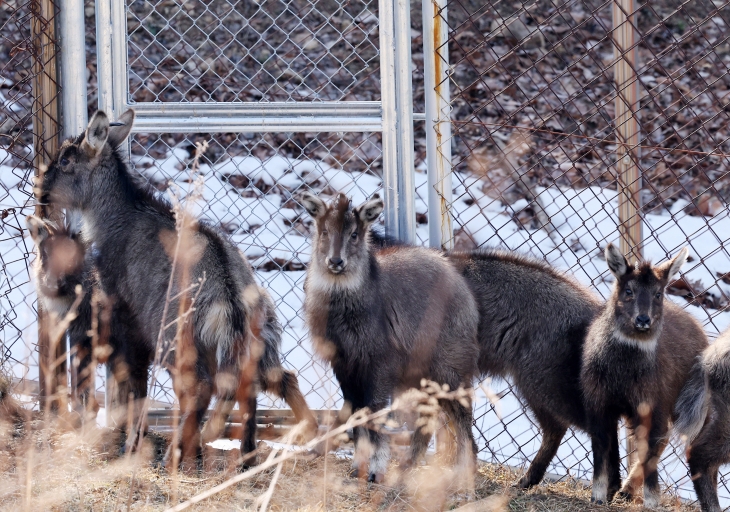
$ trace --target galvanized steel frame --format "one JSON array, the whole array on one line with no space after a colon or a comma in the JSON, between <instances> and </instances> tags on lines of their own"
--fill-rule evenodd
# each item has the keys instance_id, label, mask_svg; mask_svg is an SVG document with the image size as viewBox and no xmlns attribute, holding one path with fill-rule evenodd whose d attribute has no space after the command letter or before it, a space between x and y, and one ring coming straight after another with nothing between
<instances>
[{"instance_id":1,"label":"galvanized steel frame","mask_svg":"<svg viewBox=\"0 0 730 512\"><path fill-rule=\"evenodd\" d=\"M410 25L410 3L406 0L379 0L381 77L382 91L381 101L346 101L313 103L291 102L233 103L133 103L129 101L128 86L126 8L124 0L96 0L99 108L111 113L113 119L129 108L135 108L137 115L133 131L139 133L197 133L254 132L258 133L285 132L383 132L383 176L386 207L386 228L391 235L410 242L415 242L415 195L414 168L410 33L396 28Z\"/></svg>"},{"instance_id":2,"label":"galvanized steel frame","mask_svg":"<svg viewBox=\"0 0 730 512\"><path fill-rule=\"evenodd\" d=\"M59 16L60 30L61 58L62 128L62 136L67 137L78 135L86 128L87 122L86 56L85 47L84 14L84 0L61 0Z\"/></svg>"},{"instance_id":3,"label":"galvanized steel frame","mask_svg":"<svg viewBox=\"0 0 730 512\"><path fill-rule=\"evenodd\" d=\"M424 60L424 81L428 182L428 210L429 244L433 248L451 249L453 245L453 224L450 212L452 197L451 124L448 40L447 9L447 0L422 0Z\"/></svg>"},{"instance_id":4,"label":"galvanized steel frame","mask_svg":"<svg viewBox=\"0 0 730 512\"><path fill-rule=\"evenodd\" d=\"M379 0L381 79L382 86L381 101L345 101L313 103L293 102L229 103L131 103L129 95L126 12L126 0L96 0L97 62L99 107L116 119L128 108L134 108L137 113L133 133L169 133L382 132L383 186L386 206L385 223L388 234L408 242L415 242L415 193L410 31L396 28L410 26L410 4L408 0ZM71 96L74 91L85 90L85 84L69 82L69 101L63 103L68 109L69 122L66 133L80 133L86 126L86 104ZM75 7L67 16L66 30L83 39L83 2L79 0L65 0ZM69 77L86 77L81 71L82 59L72 60L83 52L83 43L79 49L74 46L67 53L75 57L67 57ZM107 383L113 385L112 375L107 371Z\"/></svg>"}]
</instances>

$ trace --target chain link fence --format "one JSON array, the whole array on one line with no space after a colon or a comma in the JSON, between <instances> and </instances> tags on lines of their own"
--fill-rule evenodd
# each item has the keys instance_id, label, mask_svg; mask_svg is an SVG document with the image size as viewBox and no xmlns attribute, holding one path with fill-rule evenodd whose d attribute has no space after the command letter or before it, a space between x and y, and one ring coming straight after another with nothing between
<instances>
[{"instance_id":1,"label":"chain link fence","mask_svg":"<svg viewBox=\"0 0 730 512\"><path fill-rule=\"evenodd\" d=\"M454 221L452 244L461 250L491 245L529 253L572 274L607 298L612 279L601 254L607 243L619 241L619 228L632 220L621 216L621 207L634 208L641 237L629 250L642 250L644 257L659 262L688 245L692 256L680 278L669 285L669 296L703 323L712 338L729 326L730 256L726 244L730 235L729 113L730 89L729 2L664 0L641 3L629 1L494 1L450 0L436 3L437 22L447 25L447 35L436 42L436 58L446 71L437 78L437 86L447 84L450 95L439 98L449 106L440 120L451 119L452 137L444 142L452 151L453 171L444 179L453 183L449 209ZM495 384L503 392L501 420L491 405L476 406L476 426L484 459L524 467L537 451L540 433L506 383ZM570 432L549 471L557 475L589 479L592 472L589 441L583 433ZM666 487L684 497L694 497L681 446L676 442L665 452L660 473ZM720 475L719 492L726 507L730 505L729 474ZM631 122L636 126L637 140L621 137ZM631 167L638 169L638 181L626 172ZM632 40L621 39L627 30Z\"/></svg>"},{"instance_id":2,"label":"chain link fence","mask_svg":"<svg viewBox=\"0 0 730 512\"><path fill-rule=\"evenodd\" d=\"M247 256L260 281L271 293L284 328L282 353L284 364L298 372L301 386L311 408L332 410L338 406L339 389L327 366L315 358L304 324L302 305L305 268L309 261L311 221L293 198L307 188L330 196L341 190L352 197L354 202L361 202L382 188L379 136L368 133L344 135L340 133L295 134L259 134L174 135L134 136L131 147L133 164L157 189L166 190L173 186L178 197L184 198L188 195L189 165L193 159L196 141L207 140L209 145L200 168L204 181L201 200L195 207L199 215L225 231ZM169 384L164 378L153 394L158 401L172 403ZM262 395L261 408L288 407L284 404L270 402Z\"/></svg>"},{"instance_id":3,"label":"chain link fence","mask_svg":"<svg viewBox=\"0 0 730 512\"><path fill-rule=\"evenodd\" d=\"M358 0L347 2L324 0L312 2L269 0L250 2L241 0L212 2L195 1L182 3L159 1L130 2L127 9L129 84L131 100L141 102L173 102L210 101L243 102L274 101L379 100L379 69L377 0Z\"/></svg>"},{"instance_id":4,"label":"chain link fence","mask_svg":"<svg viewBox=\"0 0 730 512\"><path fill-rule=\"evenodd\" d=\"M58 9L54 2L34 0L12 0L0 4L0 360L2 371L11 373L21 392L28 395L38 393L39 359L37 347L38 334L35 290L30 280L29 266L33 243L24 237L25 217L35 212L32 192L34 169L55 150L59 135L58 104L59 87L56 81L55 64L58 48L54 30Z\"/></svg>"},{"instance_id":5,"label":"chain link fence","mask_svg":"<svg viewBox=\"0 0 730 512\"><path fill-rule=\"evenodd\" d=\"M454 225L444 241L459 249L499 246L532 254L568 271L606 298L611 282L601 253L606 244L618 240L623 189L638 186L638 197L629 197L641 220L643 255L658 262L688 244L693 255L681 278L670 285L670 296L699 318L712 336L729 326L730 256L724 246L730 233L727 203L730 193L729 42L730 2L661 0L639 5L630 21L637 36L633 65L639 100L631 118L639 127L639 141L628 147L616 139L616 65L627 56L616 44L611 0L509 2L486 0L435 0L436 19L446 27L435 49L439 91L448 90L438 121L449 121L451 132L436 149L452 156L441 186L449 190L448 213ZM160 104L379 101L381 96L378 2L362 0L173 1L131 0L125 2L128 87L125 103ZM229 234L249 258L261 283L272 292L284 328L284 364L297 371L310 408L331 409L340 406L339 389L326 366L314 359L302 315L304 269L309 261L311 224L293 198L305 188L326 195L347 192L356 204L384 187L382 133L334 131L311 132L135 133L129 146L132 166L161 191L187 191L195 142L209 141L200 169L205 187L196 211ZM3 367L10 367L16 377L37 380L35 293L29 278L31 242L23 238L24 216L32 212L33 116L50 108L36 103L31 87L43 56L30 29L35 2L5 2L0 7L0 189L1 222L0 327ZM481 396L475 405L475 430L482 460L524 468L539 448L540 432L506 381L490 383L501 399L497 407ZM434 243L426 166L426 124L420 119L414 122L416 173L416 237L421 244ZM571 430L549 470L557 478L591 479L592 465L588 437ZM430 56L422 49L433 33L420 24L420 2L412 2L413 111L423 113ZM668 490L693 498L682 447L674 443L666 452L660 474ZM95 2L85 1L89 113L98 105ZM158 407L175 402L163 373L152 392ZM619 156L640 170L641 182L625 182ZM727 475L720 475L720 496L730 504ZM41 138L56 139L59 131L49 125ZM286 407L262 396L262 408Z\"/></svg>"},{"instance_id":6,"label":"chain link fence","mask_svg":"<svg viewBox=\"0 0 730 512\"><path fill-rule=\"evenodd\" d=\"M129 103L174 103L217 102L238 103L360 101L380 101L378 14L376 1L339 2L330 0L315 2L269 0L262 2L130 2L127 6ZM209 141L200 171L206 177L200 214L228 233L250 259L261 283L270 289L286 332L282 349L284 364L298 371L301 385L312 409L334 409L338 404L339 390L328 368L314 358L304 325L302 309L304 271L311 250L307 238L311 224L292 197L307 188L330 196L341 190L353 196L359 202L382 188L382 142L380 133L237 133L193 134L137 133L131 143L132 164L161 191L176 183L183 191L197 140ZM153 396L159 401L171 403L170 384L163 379L155 387ZM262 396L261 408L286 407Z\"/></svg>"}]
</instances>

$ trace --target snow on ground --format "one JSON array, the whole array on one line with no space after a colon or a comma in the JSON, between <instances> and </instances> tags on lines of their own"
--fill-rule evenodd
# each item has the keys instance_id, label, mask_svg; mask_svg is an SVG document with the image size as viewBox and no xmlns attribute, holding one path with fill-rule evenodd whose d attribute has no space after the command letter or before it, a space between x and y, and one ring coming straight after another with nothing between
<instances>
[{"instance_id":1,"label":"snow on ground","mask_svg":"<svg viewBox=\"0 0 730 512\"><path fill-rule=\"evenodd\" d=\"M196 212L225 229L252 261L258 278L276 300L280 318L285 328L282 350L285 365L299 372L300 385L313 409L340 407L340 392L327 367L313 358L302 315L304 270L311 250L305 227L307 219L290 199L305 187L332 194L338 190L350 194L357 205L382 187L380 179L368 173L344 172L325 163L276 157L263 161L255 157L235 157L213 166L201 166L202 196L196 198L190 189L190 176L184 164L189 160L187 151L175 149L164 159L135 158L135 166L155 184L172 180L179 195L194 198ZM526 229L516 218L520 210L528 206L525 200L507 206L485 194L483 182L465 175L455 179L453 212L456 228L462 228L478 244L495 245L532 254L574 274L576 278L605 297L612 281L601 255L606 242L618 242L616 191L594 187L582 189L542 188L536 191L552 224L552 235L545 229ZM678 251L689 240L693 261L686 265L684 274L691 282L699 281L715 296L730 295L730 285L721 281L716 285L717 276L730 272L730 262L725 251L718 250L730 232L730 215L727 211L709 220L683 214L684 204L676 203L670 212L646 215L643 228L646 235L645 256L657 262ZM33 287L28 279L26 255L33 242L6 235L0 240L0 251L4 265L0 278L0 314L15 318L0 334L6 342L22 332L22 343L2 347L18 362L12 369L16 377L37 378L37 362L28 348L35 340L34 312L32 308ZM499 401L500 418L482 392L477 393L475 433L484 459L521 467L530 461L539 446L539 431L510 392ZM587 437L579 433L566 438L549 470L556 474L589 479L592 465ZM680 447L665 456L663 479L684 496L692 496ZM0 176L10 191L2 200L2 207L24 205L29 189L18 190L10 168L2 167L3 153L0 149ZM730 325L730 314L686 306L706 326L710 336ZM427 213L426 174L417 171L417 214ZM163 402L171 402L168 377L161 371L152 397ZM280 407L282 403L262 396L260 407ZM427 225L418 224L419 241L428 242ZM490 384L495 392L508 391L507 383L496 381ZM670 296L671 300L687 305L686 299ZM721 493L728 499L730 494L721 482Z\"/></svg>"},{"instance_id":2,"label":"snow on ground","mask_svg":"<svg viewBox=\"0 0 730 512\"><path fill-rule=\"evenodd\" d=\"M10 356L20 362L11 368L15 377L27 377L36 381L38 377L36 353L28 347L34 346L37 336L35 329L36 315L31 306L35 300L35 291L29 279L27 254L32 250L33 242L22 237L22 231L25 227L25 216L32 213L32 208L23 209L31 194L31 186L23 182L24 170L11 165L11 156L5 148L0 147L0 211L2 211L2 220L0 224L0 326L0 346L4 357Z\"/></svg>"}]
</instances>

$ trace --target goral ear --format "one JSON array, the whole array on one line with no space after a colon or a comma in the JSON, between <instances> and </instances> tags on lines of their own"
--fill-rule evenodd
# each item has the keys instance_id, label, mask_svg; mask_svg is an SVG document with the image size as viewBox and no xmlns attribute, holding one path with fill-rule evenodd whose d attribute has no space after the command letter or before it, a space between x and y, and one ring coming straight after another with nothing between
<instances>
[{"instance_id":1,"label":"goral ear","mask_svg":"<svg viewBox=\"0 0 730 512\"><path fill-rule=\"evenodd\" d=\"M31 215L26 218L26 226L34 242L37 246L51 235L47 224L41 219L35 216Z\"/></svg>"},{"instance_id":2,"label":"goral ear","mask_svg":"<svg viewBox=\"0 0 730 512\"><path fill-rule=\"evenodd\" d=\"M676 256L668 261L657 266L657 270L664 280L668 282L672 280L680 270L682 266L686 263L689 256L689 251L687 247L683 247Z\"/></svg>"},{"instance_id":3,"label":"goral ear","mask_svg":"<svg viewBox=\"0 0 730 512\"><path fill-rule=\"evenodd\" d=\"M378 194L374 194L370 199L355 209L355 213L363 223L363 224L368 225L374 222L380 215L384 209L384 205L383 201Z\"/></svg>"},{"instance_id":4,"label":"goral ear","mask_svg":"<svg viewBox=\"0 0 730 512\"><path fill-rule=\"evenodd\" d=\"M623 276L629 272L629 267L628 262L624 256L616 246L610 243L606 246L605 253L605 258L610 271L617 279Z\"/></svg>"},{"instance_id":5,"label":"goral ear","mask_svg":"<svg viewBox=\"0 0 730 512\"><path fill-rule=\"evenodd\" d=\"M322 216L326 213L326 204L319 197L309 192L304 192L299 196L298 201L307 211L312 218L316 219Z\"/></svg>"},{"instance_id":6,"label":"goral ear","mask_svg":"<svg viewBox=\"0 0 730 512\"><path fill-rule=\"evenodd\" d=\"M135 112L133 109L129 109L123 113L115 123L111 123L109 131L108 141L111 146L115 148L117 147L125 141L129 135L133 126L135 118Z\"/></svg>"},{"instance_id":7,"label":"goral ear","mask_svg":"<svg viewBox=\"0 0 730 512\"><path fill-rule=\"evenodd\" d=\"M109 136L109 121L107 116L103 111L99 110L94 115L90 121L86 131L85 137L81 144L81 149L89 158L93 158L99 155L103 149Z\"/></svg>"}]
</instances>

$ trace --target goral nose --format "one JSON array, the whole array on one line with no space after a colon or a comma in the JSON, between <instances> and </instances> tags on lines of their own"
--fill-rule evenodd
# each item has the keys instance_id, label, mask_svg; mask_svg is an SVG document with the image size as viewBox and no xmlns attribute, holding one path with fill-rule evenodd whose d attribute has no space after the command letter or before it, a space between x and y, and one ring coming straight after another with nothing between
<instances>
[{"instance_id":1,"label":"goral nose","mask_svg":"<svg viewBox=\"0 0 730 512\"><path fill-rule=\"evenodd\" d=\"M331 257L333 258L329 258L329 265L334 267L338 267L342 266L343 262L342 258L336 257Z\"/></svg>"},{"instance_id":2,"label":"goral nose","mask_svg":"<svg viewBox=\"0 0 730 512\"><path fill-rule=\"evenodd\" d=\"M651 320L649 316L643 314L636 317L635 322L635 327L639 330L648 330L651 325Z\"/></svg>"}]
</instances>

